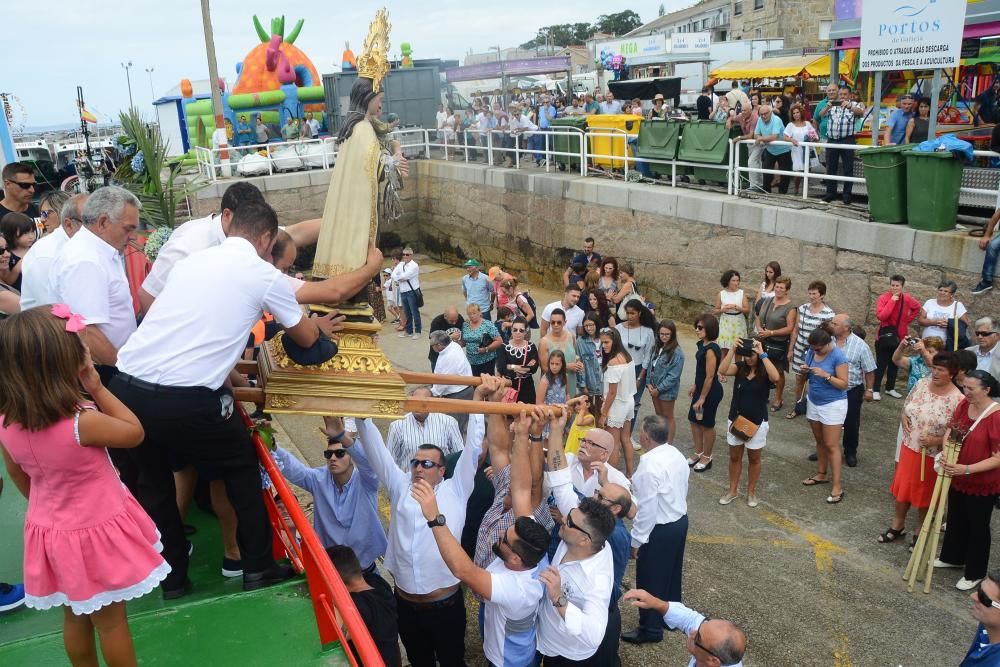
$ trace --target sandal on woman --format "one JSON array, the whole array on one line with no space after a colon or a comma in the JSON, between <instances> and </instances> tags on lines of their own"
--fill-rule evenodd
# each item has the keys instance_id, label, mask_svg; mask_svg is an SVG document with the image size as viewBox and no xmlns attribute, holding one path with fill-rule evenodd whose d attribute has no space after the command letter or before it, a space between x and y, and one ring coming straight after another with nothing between
<instances>
[{"instance_id":1,"label":"sandal on woman","mask_svg":"<svg viewBox=\"0 0 1000 667\"><path fill-rule=\"evenodd\" d=\"M807 479L802 482L802 485L807 486L811 486L825 484L829 483L829 479L817 479L817 474Z\"/></svg>"},{"instance_id":2,"label":"sandal on woman","mask_svg":"<svg viewBox=\"0 0 1000 667\"><path fill-rule=\"evenodd\" d=\"M709 455L707 464L700 461L700 460L695 464L693 468L694 472L705 472L709 470L712 466L712 457ZM701 456L704 458L704 455Z\"/></svg>"},{"instance_id":3,"label":"sandal on woman","mask_svg":"<svg viewBox=\"0 0 1000 667\"><path fill-rule=\"evenodd\" d=\"M694 452L692 456L687 459L687 463L690 468L695 466L700 460L702 453L700 452Z\"/></svg>"},{"instance_id":4,"label":"sandal on woman","mask_svg":"<svg viewBox=\"0 0 1000 667\"><path fill-rule=\"evenodd\" d=\"M898 530L891 527L878 536L878 543L891 543L906 535L905 529L900 529Z\"/></svg>"},{"instance_id":5,"label":"sandal on woman","mask_svg":"<svg viewBox=\"0 0 1000 667\"><path fill-rule=\"evenodd\" d=\"M840 503L845 495L845 491L843 489L840 494L835 496L836 495L829 495L825 501L829 504L836 504Z\"/></svg>"},{"instance_id":6,"label":"sandal on woman","mask_svg":"<svg viewBox=\"0 0 1000 667\"><path fill-rule=\"evenodd\" d=\"M783 407L783 402L780 402L776 404L772 404L770 410L772 413L776 413L780 411Z\"/></svg>"},{"instance_id":7,"label":"sandal on woman","mask_svg":"<svg viewBox=\"0 0 1000 667\"><path fill-rule=\"evenodd\" d=\"M793 410L785 415L785 419L790 420L791 420L795 419L798 415L794 408L793 409Z\"/></svg>"}]
</instances>

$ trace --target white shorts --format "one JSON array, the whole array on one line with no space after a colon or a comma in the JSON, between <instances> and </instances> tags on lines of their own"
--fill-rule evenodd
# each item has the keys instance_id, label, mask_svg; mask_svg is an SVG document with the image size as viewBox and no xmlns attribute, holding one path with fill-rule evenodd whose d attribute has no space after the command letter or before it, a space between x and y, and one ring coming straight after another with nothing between
<instances>
[{"instance_id":1,"label":"white shorts","mask_svg":"<svg viewBox=\"0 0 1000 667\"><path fill-rule=\"evenodd\" d=\"M816 405L807 400L807 408L806 415L808 420L813 421L817 421L824 425L837 426L842 426L846 418L848 402L846 398L823 405Z\"/></svg>"},{"instance_id":2,"label":"white shorts","mask_svg":"<svg viewBox=\"0 0 1000 667\"><path fill-rule=\"evenodd\" d=\"M730 434L729 429L732 424L732 420L727 420L726 441L731 446L743 446L751 450L762 449L766 444L766 440L769 429L769 422L765 421L761 423L753 437L747 441L743 441Z\"/></svg>"}]
</instances>

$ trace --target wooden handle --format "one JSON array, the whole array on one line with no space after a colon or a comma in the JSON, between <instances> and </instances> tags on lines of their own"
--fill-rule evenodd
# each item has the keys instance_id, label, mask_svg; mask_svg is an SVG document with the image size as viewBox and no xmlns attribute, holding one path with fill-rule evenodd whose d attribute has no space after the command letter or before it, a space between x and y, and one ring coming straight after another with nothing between
<instances>
[{"instance_id":1,"label":"wooden handle","mask_svg":"<svg viewBox=\"0 0 1000 667\"><path fill-rule=\"evenodd\" d=\"M477 386L481 384L481 378L474 376L453 375L435 374L431 372L423 372L403 371L399 370L398 374L407 384L430 385L438 384L447 385Z\"/></svg>"},{"instance_id":2,"label":"wooden handle","mask_svg":"<svg viewBox=\"0 0 1000 667\"><path fill-rule=\"evenodd\" d=\"M522 403L503 403L442 398L408 398L403 405L408 412L428 412L474 414L495 414L516 417L523 411L528 413L536 406ZM564 412L560 406L543 405L542 408L548 413L558 416Z\"/></svg>"}]
</instances>

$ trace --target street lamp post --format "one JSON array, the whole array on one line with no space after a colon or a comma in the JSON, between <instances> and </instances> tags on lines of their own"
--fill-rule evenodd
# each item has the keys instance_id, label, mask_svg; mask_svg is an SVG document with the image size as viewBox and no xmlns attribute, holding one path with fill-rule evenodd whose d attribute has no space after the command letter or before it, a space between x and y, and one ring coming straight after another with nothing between
<instances>
[{"instance_id":1,"label":"street lamp post","mask_svg":"<svg viewBox=\"0 0 1000 667\"><path fill-rule=\"evenodd\" d=\"M130 74L129 70L133 65L132 61L128 61L127 63L123 62L120 64L125 71L129 95L130 103L130 111L134 106L132 94L130 79Z\"/></svg>"},{"instance_id":2,"label":"street lamp post","mask_svg":"<svg viewBox=\"0 0 1000 667\"><path fill-rule=\"evenodd\" d=\"M154 102L156 98L153 85L153 81L152 74L154 70L153 66L143 70L148 74L149 78L151 94Z\"/></svg>"}]
</instances>

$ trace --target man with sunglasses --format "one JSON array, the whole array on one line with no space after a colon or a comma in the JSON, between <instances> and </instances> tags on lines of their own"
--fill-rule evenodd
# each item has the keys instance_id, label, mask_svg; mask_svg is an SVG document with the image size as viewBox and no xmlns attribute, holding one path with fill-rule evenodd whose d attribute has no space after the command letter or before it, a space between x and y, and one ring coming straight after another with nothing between
<instances>
[{"instance_id":1,"label":"man with sunglasses","mask_svg":"<svg viewBox=\"0 0 1000 667\"><path fill-rule=\"evenodd\" d=\"M52 232L34 243L21 262L22 289L20 299L20 308L24 310L40 305L54 303L55 299L50 292L50 276L57 258L63 247L82 227L82 211L88 197L86 193L74 195L64 204L60 212L61 225Z\"/></svg>"},{"instance_id":2,"label":"man with sunglasses","mask_svg":"<svg viewBox=\"0 0 1000 667\"><path fill-rule=\"evenodd\" d=\"M746 638L745 633L729 621L718 619L710 619L678 602L662 600L639 588L626 592L622 599L629 601L642 612L647 611L663 619L663 623L669 628L680 630L687 636L687 649L691 657L687 667L742 667L742 660L746 647Z\"/></svg>"},{"instance_id":3,"label":"man with sunglasses","mask_svg":"<svg viewBox=\"0 0 1000 667\"><path fill-rule=\"evenodd\" d=\"M997 343L1000 337L993 319L989 317L984 317L977 320L974 328L977 344L965 349L976 354L977 364L977 369L987 371L995 378L1000 380L1000 347Z\"/></svg>"},{"instance_id":4,"label":"man with sunglasses","mask_svg":"<svg viewBox=\"0 0 1000 667\"><path fill-rule=\"evenodd\" d=\"M369 419L357 420L358 434L357 440L387 491L392 508L385 565L394 577L399 619L399 634L412 667L464 665L466 617L464 600L459 581L448 568L437 547L432 529L433 525L446 525L454 538L459 539L465 521L467 501L472 491L485 431L483 414L470 414L467 438L451 478L445 479L445 455L436 445L426 444L419 446L411 459L409 476L399 469L386 446L378 429ZM433 522L425 521L419 504L410 491L419 480L433 487L441 513ZM485 401L498 390L502 379L485 374L474 395L474 401ZM349 449L355 442L343 442Z\"/></svg>"},{"instance_id":5,"label":"man with sunglasses","mask_svg":"<svg viewBox=\"0 0 1000 667\"><path fill-rule=\"evenodd\" d=\"M37 186L34 170L30 164L19 162L11 162L5 166L0 173L3 183L3 197L0 201L0 218L11 212L19 212L37 220L41 214L37 205L32 201L36 192Z\"/></svg>"},{"instance_id":6,"label":"man with sunglasses","mask_svg":"<svg viewBox=\"0 0 1000 667\"><path fill-rule=\"evenodd\" d=\"M327 464L311 468L306 466L295 456L280 446L274 446L273 455L286 480L312 494L314 501L313 524L323 546L345 545L354 550L366 580L379 579L376 569L376 560L386 552L387 540L378 512L378 495L379 481L363 449L351 446L353 440L339 417L324 417L323 432L327 439L327 447L323 453Z\"/></svg>"},{"instance_id":7,"label":"man with sunglasses","mask_svg":"<svg viewBox=\"0 0 1000 667\"><path fill-rule=\"evenodd\" d=\"M561 540L550 565L538 576L547 589L539 607L538 636L538 650L544 657L546 667L569 665L609 665L606 639L616 623L620 628L620 616L616 606L611 606L614 572L612 550L607 541L614 529L615 518L607 507L594 498L579 498L573 489L564 449L563 434L567 418L566 410L551 420L548 444L548 483L564 522L560 529Z\"/></svg>"},{"instance_id":8,"label":"man with sunglasses","mask_svg":"<svg viewBox=\"0 0 1000 667\"><path fill-rule=\"evenodd\" d=\"M534 479L529 431L534 424L541 432L541 422L523 414L514 424L513 462L508 466L511 512L511 520L505 523L490 546L492 556L485 566L480 566L468 557L458 540L435 519L440 514L433 489L424 481L415 482L411 493L420 504L424 518L435 525L432 531L442 557L452 573L470 588L482 602L480 609L480 633L483 638L483 649L489 664L497 666L530 665L535 657L537 607L544 594L544 588L537 577L547 565L548 532L538 521L532 495ZM491 415L492 424L504 417Z\"/></svg>"},{"instance_id":9,"label":"man with sunglasses","mask_svg":"<svg viewBox=\"0 0 1000 667\"><path fill-rule=\"evenodd\" d=\"M971 595L972 603L971 615L980 623L967 655L959 667L984 667L1000 664L1000 570L992 570Z\"/></svg>"},{"instance_id":10,"label":"man with sunglasses","mask_svg":"<svg viewBox=\"0 0 1000 667\"><path fill-rule=\"evenodd\" d=\"M673 600L681 599L681 586L684 550L688 527L687 506L687 495L690 470L684 455L668 443L669 425L664 417L652 415L644 418L641 423L639 440L644 452L633 476L633 482L638 504L638 511L632 527L632 554L636 559L636 587L649 590L652 594ZM632 644L653 643L663 640L663 623L660 616L648 610L640 610L638 629L622 634L622 639Z\"/></svg>"}]
</instances>

